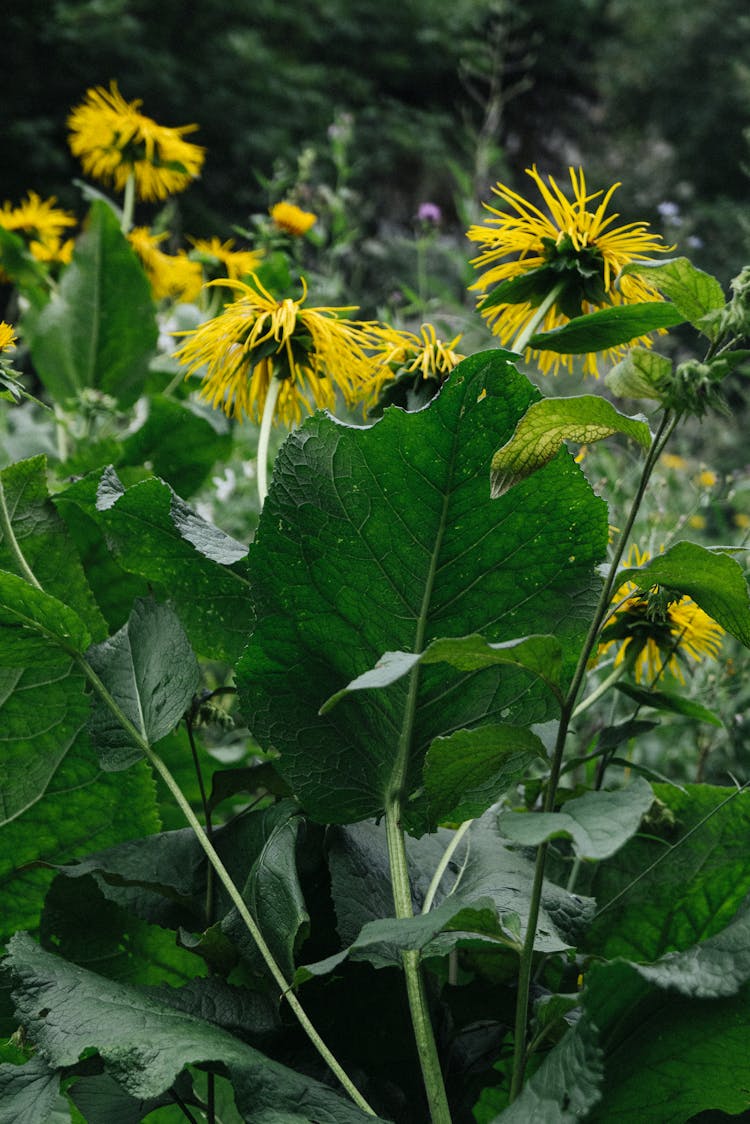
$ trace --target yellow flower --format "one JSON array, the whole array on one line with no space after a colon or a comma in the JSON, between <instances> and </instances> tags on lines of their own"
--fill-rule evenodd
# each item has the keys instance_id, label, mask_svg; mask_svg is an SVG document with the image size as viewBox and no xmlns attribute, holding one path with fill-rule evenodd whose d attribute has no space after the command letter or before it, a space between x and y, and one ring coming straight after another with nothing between
<instances>
[{"instance_id":1,"label":"yellow flower","mask_svg":"<svg viewBox=\"0 0 750 1124\"><path fill-rule=\"evenodd\" d=\"M611 617L603 632L597 658L602 656L619 643L614 662L615 668L630 660L636 682L652 685L668 669L681 683L686 682L678 658L688 656L697 663L706 656L717 658L724 630L688 596L677 596L674 600L658 586L647 592L639 590L634 583L627 583L616 592L615 602L619 604L623 598L627 598ZM632 546L626 566L640 566L649 560L650 554Z\"/></svg>"},{"instance_id":2,"label":"yellow flower","mask_svg":"<svg viewBox=\"0 0 750 1124\"><path fill-rule=\"evenodd\" d=\"M689 526L694 529L699 530L704 530L706 526L706 517L700 514L692 514L687 521Z\"/></svg>"},{"instance_id":3,"label":"yellow flower","mask_svg":"<svg viewBox=\"0 0 750 1124\"><path fill-rule=\"evenodd\" d=\"M290 202L284 201L278 203L271 207L269 213L275 225L284 232L294 236L302 236L317 222L317 215L311 212L307 212Z\"/></svg>"},{"instance_id":4,"label":"yellow flower","mask_svg":"<svg viewBox=\"0 0 750 1124\"><path fill-rule=\"evenodd\" d=\"M463 360L464 356L455 350L462 338L461 333L448 342L438 339L434 326L430 323L421 325L419 333L396 329L384 324L373 326L371 330L373 369L369 400L371 406L376 403L385 384L404 375L413 374L423 380L433 380L439 384L443 383L452 370Z\"/></svg>"},{"instance_id":5,"label":"yellow flower","mask_svg":"<svg viewBox=\"0 0 750 1124\"><path fill-rule=\"evenodd\" d=\"M569 168L574 200L570 201L550 175L546 183L535 167L526 170L540 193L547 213L501 183L492 190L509 208L502 211L485 203L491 216L487 225L475 225L467 233L468 239L481 245L481 252L472 262L477 268L487 270L471 288L484 293L491 287L515 281L516 289L507 293L508 298L483 310L483 314L503 343L509 344L530 323L543 299L559 284L564 286L538 328L545 331L564 325L573 317L609 306L661 299L657 292L636 276L624 276L615 290L615 281L622 267L635 260L648 260L647 253L667 251L659 236L650 233L644 221L611 227L618 214L605 215L618 183L605 192L588 193L582 169ZM527 350L526 357L535 356L543 373L559 369L560 363L572 371L573 357ZM584 360L584 373L598 375L595 356L589 353ZM623 349L613 348L606 353L613 360L619 357ZM640 337L638 342L649 344L649 337Z\"/></svg>"},{"instance_id":6,"label":"yellow flower","mask_svg":"<svg viewBox=\"0 0 750 1124\"><path fill-rule=\"evenodd\" d=\"M190 337L175 353L176 358L188 367L188 375L204 370L201 394L215 408L221 407L230 416L260 420L272 377L281 381L275 413L289 425L316 408L334 408L337 385L349 406L366 390L373 363L364 350L369 338L370 325L340 317L356 308L303 308L308 289L303 278L301 298L277 300L254 275L251 284L229 280L209 283L232 289L240 295L216 316L193 331L176 333Z\"/></svg>"},{"instance_id":7,"label":"yellow flower","mask_svg":"<svg viewBox=\"0 0 750 1124\"><path fill-rule=\"evenodd\" d=\"M696 482L699 487L707 489L713 488L718 483L718 477L716 473L710 470L703 469L696 478Z\"/></svg>"},{"instance_id":8,"label":"yellow flower","mask_svg":"<svg viewBox=\"0 0 750 1124\"><path fill-rule=\"evenodd\" d=\"M235 244L233 238L221 243L219 238L214 236L210 239L190 239L194 249L195 259L202 263L210 268L221 267L223 275L231 279L239 280L254 273L262 261L263 255L261 251L241 250L234 249Z\"/></svg>"},{"instance_id":9,"label":"yellow flower","mask_svg":"<svg viewBox=\"0 0 750 1124\"><path fill-rule=\"evenodd\" d=\"M68 228L76 225L77 219L73 214L55 206L57 200L54 196L44 200L35 192L29 191L26 198L16 207L6 200L0 210L0 226L23 237L32 255L39 261L67 263L72 255L73 243L71 239L66 240L64 236Z\"/></svg>"},{"instance_id":10,"label":"yellow flower","mask_svg":"<svg viewBox=\"0 0 750 1124\"><path fill-rule=\"evenodd\" d=\"M733 519L734 524L740 529L745 530L750 528L750 516L745 513L738 512L734 514Z\"/></svg>"},{"instance_id":11,"label":"yellow flower","mask_svg":"<svg viewBox=\"0 0 750 1124\"><path fill-rule=\"evenodd\" d=\"M113 80L108 91L105 87L89 88L85 100L71 111L68 120L70 132L69 143L72 153L80 158L85 173L123 192L132 174L138 198L148 201L160 200L185 189L199 174L204 160L204 149L182 138L198 126L190 125L174 128L162 126L139 112L140 100L126 103Z\"/></svg>"},{"instance_id":12,"label":"yellow flower","mask_svg":"<svg viewBox=\"0 0 750 1124\"><path fill-rule=\"evenodd\" d=\"M673 470L685 470L689 466L687 461L684 457L677 455L668 453L664 453L659 457L660 462L665 468Z\"/></svg>"},{"instance_id":13,"label":"yellow flower","mask_svg":"<svg viewBox=\"0 0 750 1124\"><path fill-rule=\"evenodd\" d=\"M196 299L203 285L203 279L200 263L191 260L183 250L172 256L162 251L158 246L169 236L167 231L156 235L151 233L147 227L136 227L126 236L139 258L151 285L152 293L155 300L168 299L187 302Z\"/></svg>"},{"instance_id":14,"label":"yellow flower","mask_svg":"<svg viewBox=\"0 0 750 1124\"><path fill-rule=\"evenodd\" d=\"M16 335L14 330L11 325L4 321L0 321L0 354L4 351L15 347L16 339Z\"/></svg>"}]
</instances>

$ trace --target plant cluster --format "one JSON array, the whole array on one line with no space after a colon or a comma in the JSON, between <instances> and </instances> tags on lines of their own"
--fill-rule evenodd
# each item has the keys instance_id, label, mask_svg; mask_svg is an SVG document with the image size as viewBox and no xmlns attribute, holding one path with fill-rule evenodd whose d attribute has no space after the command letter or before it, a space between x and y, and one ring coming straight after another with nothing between
<instances>
[{"instance_id":1,"label":"plant cluster","mask_svg":"<svg viewBox=\"0 0 750 1124\"><path fill-rule=\"evenodd\" d=\"M609 192L590 192L581 169L570 169L571 193L531 169L538 201L496 187L506 206L469 231L479 248L479 309L504 345L465 355L461 335L441 339L434 325L357 318L354 306L316 303L307 288L326 275L304 267L318 217L290 193L237 240L178 241L163 210L151 226L133 226L136 206L187 189L204 159L183 128L162 127L114 87L92 89L69 116L70 142L87 172L122 194L117 202L95 190L80 234L71 214L33 194L0 210L0 265L14 293L0 331L0 392L7 404L0 486L0 715L2 722L0 873L6 1043L0 1047L0 1121L220 1121L432 1124L643 1119L680 1124L708 1111L737 1114L748 1109L750 783L691 783L658 752L661 729L722 729L729 715L685 688L687 675L750 649L750 601L740 542L706 545L685 537L637 543L658 489L689 465L667 446L683 422L725 409L727 381L749 359L750 287L743 271L727 299L718 281L669 251L641 222L616 227ZM257 500L241 535L217 526L196 497L245 431L252 434ZM612 364L595 394L545 397L519 367L526 361L598 373L596 355ZM716 474L705 464L694 473L695 502L680 526L705 531ZM673 360L658 345L679 325L702 343L702 359ZM343 245L353 248L352 230L334 204L327 214ZM440 215L433 203L420 214L425 240ZM612 399L636 400L649 415L623 413Z\"/></svg>"}]
</instances>

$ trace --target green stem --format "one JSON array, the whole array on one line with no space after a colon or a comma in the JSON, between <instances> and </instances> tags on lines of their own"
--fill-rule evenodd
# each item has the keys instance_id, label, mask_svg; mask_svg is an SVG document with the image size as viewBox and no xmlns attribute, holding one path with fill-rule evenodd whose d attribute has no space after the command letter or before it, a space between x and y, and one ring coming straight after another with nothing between
<instances>
[{"instance_id":1,"label":"green stem","mask_svg":"<svg viewBox=\"0 0 750 1124\"><path fill-rule=\"evenodd\" d=\"M467 831L471 828L474 820L472 819L463 822L456 830L450 842L447 846L434 873L423 903L422 914L428 913L432 906L434 898L443 876L456 850Z\"/></svg>"},{"instance_id":2,"label":"green stem","mask_svg":"<svg viewBox=\"0 0 750 1124\"><path fill-rule=\"evenodd\" d=\"M420 966L420 953L414 949L402 952L402 959L406 980L407 994L420 1063L432 1124L451 1124L451 1117L446 1094ZM413 910L404 835L400 822L400 802L395 798L386 808L385 821L395 910L397 918L413 918Z\"/></svg>"},{"instance_id":3,"label":"green stem","mask_svg":"<svg viewBox=\"0 0 750 1124\"><path fill-rule=\"evenodd\" d=\"M177 783L165 763L122 710L105 685L83 656L79 654L75 658L94 689L124 729L145 755L152 767L161 777L197 838L210 863L254 941L270 973L309 1039L351 1098L360 1109L372 1116L377 1115L348 1076L315 1029L273 956L255 920L249 912L241 894Z\"/></svg>"},{"instance_id":4,"label":"green stem","mask_svg":"<svg viewBox=\"0 0 750 1124\"><path fill-rule=\"evenodd\" d=\"M124 192L121 223L121 230L123 234L126 234L132 229L135 203L135 177L133 172L131 172L126 182Z\"/></svg>"},{"instance_id":5,"label":"green stem","mask_svg":"<svg viewBox=\"0 0 750 1124\"><path fill-rule=\"evenodd\" d=\"M612 686L621 678L626 669L625 664L622 663L613 670L611 674L601 681L599 685L576 706L571 717L576 718L593 704Z\"/></svg>"},{"instance_id":6,"label":"green stem","mask_svg":"<svg viewBox=\"0 0 750 1124\"><path fill-rule=\"evenodd\" d=\"M21 576L39 591L43 589L27 562L14 533L7 505L4 487L0 477L0 528L2 536L16 561Z\"/></svg>"},{"instance_id":7,"label":"green stem","mask_svg":"<svg viewBox=\"0 0 750 1124\"><path fill-rule=\"evenodd\" d=\"M564 286L562 282L550 291L536 310L533 316L515 339L512 346L513 350L521 355L526 349L529 341L543 321L548 311L554 304Z\"/></svg>"},{"instance_id":8,"label":"green stem","mask_svg":"<svg viewBox=\"0 0 750 1124\"><path fill-rule=\"evenodd\" d=\"M590 658L596 646L602 624L606 617L617 579L617 571L642 502L655 464L680 417L667 410L663 415L644 464L639 485L602 589L599 600L562 707L543 808L545 812L553 812L569 726ZM526 1041L530 988L535 939L541 903L548 846L546 842L540 845L537 852L526 934L520 958L515 1027L513 1067L510 1096L511 1103L517 1098L522 1088L527 1056Z\"/></svg>"},{"instance_id":9,"label":"green stem","mask_svg":"<svg viewBox=\"0 0 750 1124\"><path fill-rule=\"evenodd\" d=\"M260 425L256 463L257 469L257 481L259 500L262 509L268 490L268 454L269 442L275 408L281 387L281 380L272 375L269 384Z\"/></svg>"}]
</instances>

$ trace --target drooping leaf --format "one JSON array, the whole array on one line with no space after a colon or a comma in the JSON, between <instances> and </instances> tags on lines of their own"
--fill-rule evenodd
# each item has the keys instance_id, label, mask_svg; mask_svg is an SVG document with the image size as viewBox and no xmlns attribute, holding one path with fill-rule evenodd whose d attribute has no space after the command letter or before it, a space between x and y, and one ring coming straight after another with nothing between
<instances>
[{"instance_id":1,"label":"drooping leaf","mask_svg":"<svg viewBox=\"0 0 750 1124\"><path fill-rule=\"evenodd\" d=\"M614 395L620 397L654 399L658 401L662 399L661 388L669 378L672 372L672 362L662 355L643 347L634 346L628 350L626 356L609 371L605 378L605 382Z\"/></svg>"},{"instance_id":2,"label":"drooping leaf","mask_svg":"<svg viewBox=\"0 0 750 1124\"><path fill-rule=\"evenodd\" d=\"M647 590L657 584L667 587L689 596L728 632L746 646L750 646L750 591L742 569L738 563L726 553L711 550L690 542L678 542L666 551L638 567L627 567L617 573L617 588L627 582L633 582L640 590Z\"/></svg>"},{"instance_id":3,"label":"drooping leaf","mask_svg":"<svg viewBox=\"0 0 750 1124\"><path fill-rule=\"evenodd\" d=\"M660 291L692 325L699 326L700 319L710 312L724 307L726 299L720 283L716 278L694 266L687 257L679 257L671 259L651 262L630 262L622 269L620 276L635 274Z\"/></svg>"},{"instance_id":4,"label":"drooping leaf","mask_svg":"<svg viewBox=\"0 0 750 1124\"><path fill-rule=\"evenodd\" d=\"M625 788L612 791L592 791L566 802L562 812L519 813L510 811L501 813L499 820L500 831L509 839L524 846L535 846L549 839L561 836L571 838L576 855L582 859L601 860L612 855L635 834L654 800L652 788L642 777L635 777Z\"/></svg>"},{"instance_id":5,"label":"drooping leaf","mask_svg":"<svg viewBox=\"0 0 750 1124\"><path fill-rule=\"evenodd\" d=\"M96 473L70 486L63 494L63 502L77 504L102 529L120 567L147 580L170 599L196 651L201 655L234 661L243 647L250 621L244 545L202 519L162 481L152 477L126 489L112 469L100 474Z\"/></svg>"},{"instance_id":6,"label":"drooping leaf","mask_svg":"<svg viewBox=\"0 0 750 1124\"><path fill-rule=\"evenodd\" d=\"M460 673L445 664L424 665L380 691L350 693L328 716L317 713L327 698L374 665L385 651L422 652L434 639L479 633L492 643L553 631L563 652L563 682L581 641L597 581L592 569L606 538L604 511L570 458L564 454L507 498L494 502L487 491L487 469L499 436L509 435L537 393L505 357L489 352L464 361L427 408L414 415L391 409L372 428L349 427L319 413L288 438L276 461L274 479L248 560L257 626L237 672L242 708L259 743L282 751L278 766L310 814L327 822L349 822L379 813L394 781L399 737L405 722L413 732L408 747L407 793L420 786L423 758L432 741L456 729L500 721L523 726L552 717L558 708L547 687L523 668L504 665ZM410 685L416 676L417 694L410 699Z\"/></svg>"},{"instance_id":7,"label":"drooping leaf","mask_svg":"<svg viewBox=\"0 0 750 1124\"><path fill-rule=\"evenodd\" d=\"M18 934L10 941L8 963L15 981L14 994L17 1016L54 1067L75 1065L83 1052L95 1047L109 1072L131 1096L147 1098L163 1094L186 1065L197 1062L225 1065L233 1081L239 1109L260 1124L269 1124L280 1117L297 1122L314 1119L322 1124L352 1124L372 1119L333 1090L268 1058L225 1031L194 1016L176 1010L134 988L106 980L41 949L25 934Z\"/></svg>"},{"instance_id":8,"label":"drooping leaf","mask_svg":"<svg viewBox=\"0 0 750 1124\"><path fill-rule=\"evenodd\" d=\"M149 284L134 252L121 231L111 208L102 202L93 202L85 231L77 243L71 262L62 275L58 289L43 308L24 319L24 334L28 340L34 366L50 394L61 404L87 388L95 388L115 397L122 406L131 405L139 395L146 378L149 358L155 348L158 332Z\"/></svg>"},{"instance_id":9,"label":"drooping leaf","mask_svg":"<svg viewBox=\"0 0 750 1124\"><path fill-rule=\"evenodd\" d=\"M553 636L533 636L491 645L482 636L475 635L457 638L441 638L434 641L421 653L399 652L386 652L373 668L359 676L325 702L319 712L324 715L342 698L353 691L385 687L407 675L419 664L447 663L461 671L472 671L507 663L530 670L547 684L560 698L559 679L562 662L562 655L559 642Z\"/></svg>"},{"instance_id":10,"label":"drooping leaf","mask_svg":"<svg viewBox=\"0 0 750 1124\"><path fill-rule=\"evenodd\" d=\"M533 403L521 418L511 438L496 451L492 459L491 476L494 496L502 496L511 488L549 463L559 451L564 441L569 440L584 444L590 444L621 432L647 450L651 442L650 430L645 420L621 415L608 400L596 396L586 395L572 398L549 398Z\"/></svg>"},{"instance_id":11,"label":"drooping leaf","mask_svg":"<svg viewBox=\"0 0 750 1124\"><path fill-rule=\"evenodd\" d=\"M533 335L529 342L531 348L565 354L580 354L602 351L625 344L636 338L658 329L668 328L684 321L686 317L673 303L656 301L616 306L573 318L561 327Z\"/></svg>"},{"instance_id":12,"label":"drooping leaf","mask_svg":"<svg viewBox=\"0 0 750 1124\"><path fill-rule=\"evenodd\" d=\"M459 822L480 816L512 785L521 779L535 762L546 762L547 757L541 738L528 728L496 724L489 724L472 730L461 730L445 737L435 739L428 751L425 759L424 782L432 817L438 822Z\"/></svg>"},{"instance_id":13,"label":"drooping leaf","mask_svg":"<svg viewBox=\"0 0 750 1124\"><path fill-rule=\"evenodd\" d=\"M146 1099L130 1097L120 1085L105 1073L78 1078L68 1093L88 1124L138 1124L156 1109L171 1105L185 1121L184 1113L175 1104L171 1089L160 1096ZM193 1105L192 1086L188 1073L183 1073L173 1087L186 1105ZM164 1121L163 1114L159 1124L171 1124L171 1121Z\"/></svg>"},{"instance_id":14,"label":"drooping leaf","mask_svg":"<svg viewBox=\"0 0 750 1124\"><path fill-rule=\"evenodd\" d=\"M584 936L585 949L610 959L620 956L633 960L650 962L667 952L686 949L726 928L750 891L750 873L746 857L746 842L750 828L750 793L705 785L687 785L683 790L669 785L654 785L657 802L649 817L647 833L632 839L615 855L596 867L590 892L595 895L600 913Z\"/></svg>"},{"instance_id":15,"label":"drooping leaf","mask_svg":"<svg viewBox=\"0 0 750 1124\"><path fill-rule=\"evenodd\" d=\"M615 684L616 689L641 705L668 712L677 713L696 720L709 723L715 726L724 726L721 717L695 700L673 691L648 689L625 683L620 682Z\"/></svg>"},{"instance_id":16,"label":"drooping leaf","mask_svg":"<svg viewBox=\"0 0 750 1124\"><path fill-rule=\"evenodd\" d=\"M145 742L154 743L173 730L187 709L200 682L200 673L195 656L175 614L168 607L143 599L135 603L128 623L114 636L89 649L87 659L111 696ZM93 743L100 755L103 769L112 771L126 768L140 757L142 748L99 694L95 693L90 728Z\"/></svg>"}]
</instances>

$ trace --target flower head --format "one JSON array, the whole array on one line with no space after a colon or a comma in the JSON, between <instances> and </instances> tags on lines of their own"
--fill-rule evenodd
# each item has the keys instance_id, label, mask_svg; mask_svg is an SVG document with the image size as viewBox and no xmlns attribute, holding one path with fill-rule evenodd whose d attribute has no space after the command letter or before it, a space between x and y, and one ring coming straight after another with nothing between
<instances>
[{"instance_id":1,"label":"flower head","mask_svg":"<svg viewBox=\"0 0 750 1124\"><path fill-rule=\"evenodd\" d=\"M132 174L139 198L148 201L160 200L185 189L199 175L204 157L204 149L184 139L184 135L195 130L198 126L190 125L174 128L162 126L140 112L141 101L126 102L113 80L109 89L99 87L88 89L85 100L71 111L67 122L70 130L69 144L73 154L80 158L85 173L122 191Z\"/></svg>"},{"instance_id":2,"label":"flower head","mask_svg":"<svg viewBox=\"0 0 750 1124\"><path fill-rule=\"evenodd\" d=\"M4 321L0 321L0 355L4 350L15 348L16 336L15 331L11 325Z\"/></svg>"},{"instance_id":3,"label":"flower head","mask_svg":"<svg viewBox=\"0 0 750 1124\"><path fill-rule=\"evenodd\" d=\"M507 205L506 211L485 205L491 216L485 226L472 226L466 236L482 248L472 264L486 272L471 288L485 293L492 286L499 286L479 308L503 343L509 343L531 320L542 301L558 287L557 296L538 329L547 331L563 325L575 316L607 306L662 299L656 291L638 277L626 274L615 289L614 283L622 267L635 260L648 260L649 252L664 252L668 249L643 221L612 227L618 214L605 214L618 184L603 192L588 193L582 169L569 168L573 197L570 201L550 175L546 183L535 167L526 170L538 189L546 211L500 183L492 190ZM526 352L539 357L540 369L545 373L561 364L572 370L573 356ZM595 356L588 354L583 367L588 374L597 375ZM621 349L609 349L611 359L618 358ZM648 344L648 337L640 337L639 342Z\"/></svg>"},{"instance_id":4,"label":"flower head","mask_svg":"<svg viewBox=\"0 0 750 1124\"><path fill-rule=\"evenodd\" d=\"M296 237L303 236L317 222L317 215L311 212L306 212L291 202L283 201L271 207L269 213L276 227L282 231Z\"/></svg>"},{"instance_id":5,"label":"flower head","mask_svg":"<svg viewBox=\"0 0 750 1124\"><path fill-rule=\"evenodd\" d=\"M442 212L440 207L434 203L427 201L420 204L417 213L417 217L418 221L427 225L438 226L442 220Z\"/></svg>"},{"instance_id":6,"label":"flower head","mask_svg":"<svg viewBox=\"0 0 750 1124\"><path fill-rule=\"evenodd\" d=\"M714 658L718 655L724 630L689 597L656 586L650 591L639 590L633 583L626 583L616 594L617 603L627 598L615 612L604 630L598 656L603 655L619 643L614 663L616 667L627 661L632 667L636 682L653 684L667 668L681 683L685 682L680 662L689 657L697 663L707 655ZM629 554L627 566L642 565L650 559L649 552L641 552L634 545Z\"/></svg>"},{"instance_id":7,"label":"flower head","mask_svg":"<svg viewBox=\"0 0 750 1124\"><path fill-rule=\"evenodd\" d=\"M308 290L303 278L301 298L277 300L253 274L252 283L228 280L210 283L232 289L239 295L218 315L193 331L178 334L190 337L174 354L193 374L205 368L201 395L233 417L260 419L272 378L282 381L276 411L287 424L301 420L302 412L334 407L337 385L351 406L365 390L371 373L371 362L365 351L370 326L341 317L355 308L304 308Z\"/></svg>"},{"instance_id":8,"label":"flower head","mask_svg":"<svg viewBox=\"0 0 750 1124\"><path fill-rule=\"evenodd\" d=\"M262 261L262 251L236 250L233 238L223 242L215 236L210 239L190 239L193 246L192 258L203 264L205 271L211 275L211 279L215 278L218 270L224 276L235 280L239 280L255 272Z\"/></svg>"},{"instance_id":9,"label":"flower head","mask_svg":"<svg viewBox=\"0 0 750 1124\"><path fill-rule=\"evenodd\" d=\"M67 263L72 255L73 241L64 237L68 229L76 225L77 219L73 214L57 207L55 196L44 200L35 192L29 191L26 198L16 207L6 200L0 210L0 226L21 236L26 243L30 252L38 261Z\"/></svg>"},{"instance_id":10,"label":"flower head","mask_svg":"<svg viewBox=\"0 0 750 1124\"><path fill-rule=\"evenodd\" d=\"M368 402L370 413L377 414L390 402L412 408L432 398L453 369L465 357L455 350L462 338L460 334L447 343L439 339L432 324L421 324L419 333L396 329L382 323L371 327L371 341L373 368Z\"/></svg>"},{"instance_id":11,"label":"flower head","mask_svg":"<svg viewBox=\"0 0 750 1124\"><path fill-rule=\"evenodd\" d=\"M203 285L203 277L200 263L190 259L184 251L180 251L176 254L168 254L160 249L160 244L169 236L167 232L153 235L147 227L136 227L126 236L139 258L151 285L152 293L155 300L167 299L189 302L197 297Z\"/></svg>"}]
</instances>

